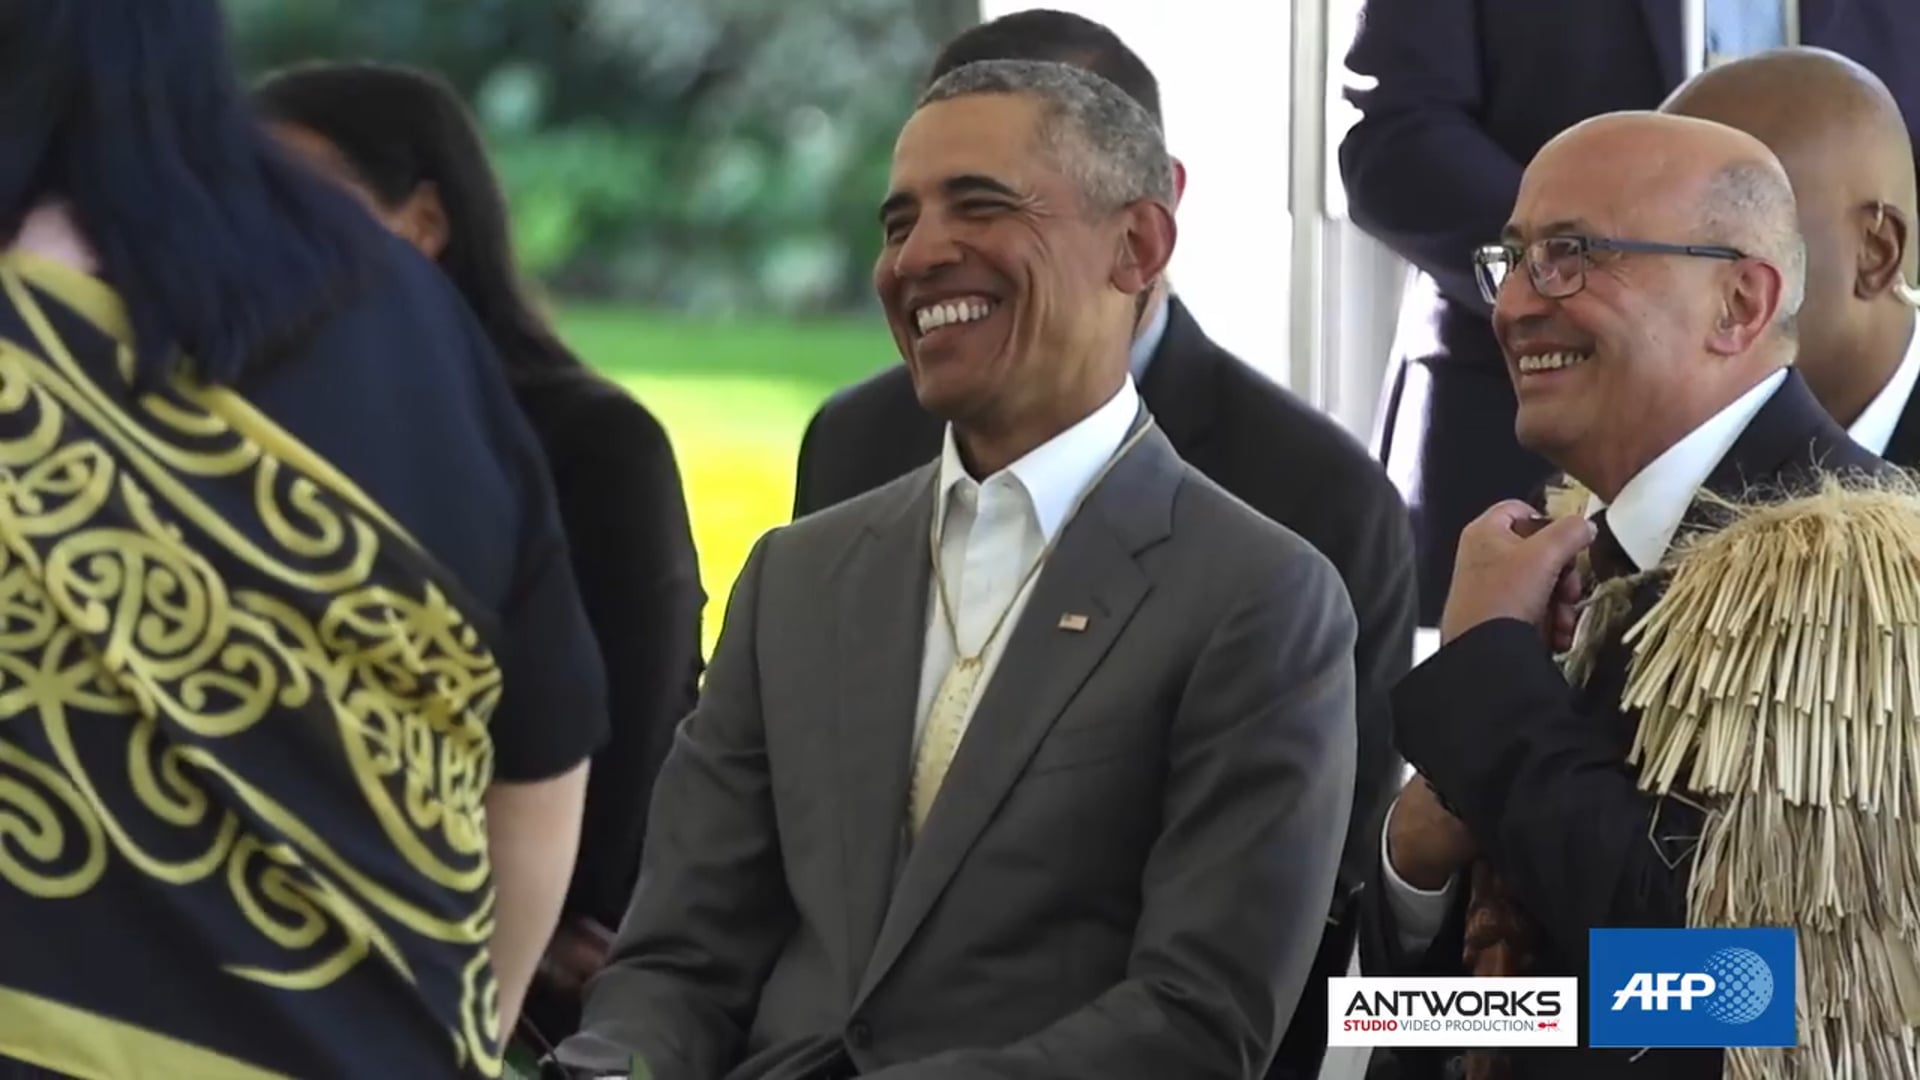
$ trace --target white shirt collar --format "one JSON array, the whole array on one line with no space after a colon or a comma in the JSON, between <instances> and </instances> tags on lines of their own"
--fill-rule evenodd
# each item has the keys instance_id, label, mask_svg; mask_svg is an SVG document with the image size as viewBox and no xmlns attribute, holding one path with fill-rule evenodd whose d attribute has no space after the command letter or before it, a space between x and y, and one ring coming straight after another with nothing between
<instances>
[{"instance_id":1,"label":"white shirt collar","mask_svg":"<svg viewBox=\"0 0 1920 1080\"><path fill-rule=\"evenodd\" d=\"M1171 294L1167 293L1160 298L1131 347L1130 366L1133 377L1136 381L1144 378L1165 335L1170 318Z\"/></svg>"},{"instance_id":2,"label":"white shirt collar","mask_svg":"<svg viewBox=\"0 0 1920 1080\"><path fill-rule=\"evenodd\" d=\"M1606 508L1607 523L1618 543L1641 571L1652 569L1664 558L1697 493L1759 411L1788 377L1784 368L1772 374L1665 451L1626 483L1610 506L1596 496L1589 496L1588 517Z\"/></svg>"},{"instance_id":3,"label":"white shirt collar","mask_svg":"<svg viewBox=\"0 0 1920 1080\"><path fill-rule=\"evenodd\" d=\"M987 485L1007 477L1026 493L1044 541L1051 542L1080 496L1127 438L1139 411L1139 396L1130 376L1108 401L1085 418L984 481ZM949 497L958 485L976 483L962 464L952 426L947 426L939 470L935 518L936 533L943 525Z\"/></svg>"},{"instance_id":4,"label":"white shirt collar","mask_svg":"<svg viewBox=\"0 0 1920 1080\"><path fill-rule=\"evenodd\" d=\"M1848 432L1853 441L1878 456L1883 456L1894 432L1899 425L1920 374L1920 325L1910 339L1905 356L1891 378L1850 427Z\"/></svg>"}]
</instances>

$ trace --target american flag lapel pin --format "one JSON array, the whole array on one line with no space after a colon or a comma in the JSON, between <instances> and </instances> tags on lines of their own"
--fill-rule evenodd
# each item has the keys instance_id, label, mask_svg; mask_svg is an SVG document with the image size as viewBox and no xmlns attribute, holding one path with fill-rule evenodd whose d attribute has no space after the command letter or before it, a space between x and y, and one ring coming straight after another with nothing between
<instances>
[{"instance_id":1,"label":"american flag lapel pin","mask_svg":"<svg viewBox=\"0 0 1920 1080\"><path fill-rule=\"evenodd\" d=\"M1082 632L1086 630L1089 624L1088 615L1076 613L1064 613L1057 624L1059 629L1071 632Z\"/></svg>"}]
</instances>

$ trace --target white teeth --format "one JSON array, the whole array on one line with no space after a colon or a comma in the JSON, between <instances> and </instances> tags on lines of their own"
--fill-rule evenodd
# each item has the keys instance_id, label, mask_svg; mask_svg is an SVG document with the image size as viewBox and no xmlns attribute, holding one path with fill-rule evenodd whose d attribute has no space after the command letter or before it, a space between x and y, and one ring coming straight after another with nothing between
<instances>
[{"instance_id":1,"label":"white teeth","mask_svg":"<svg viewBox=\"0 0 1920 1080\"><path fill-rule=\"evenodd\" d=\"M1554 352L1518 357L1517 366L1522 373L1533 373L1556 370L1575 365L1587 359L1586 354L1571 352Z\"/></svg>"},{"instance_id":2,"label":"white teeth","mask_svg":"<svg viewBox=\"0 0 1920 1080\"><path fill-rule=\"evenodd\" d=\"M919 331L924 334L945 326L974 321L985 317L993 308L993 303L985 298L965 297L954 300L929 305L914 312Z\"/></svg>"}]
</instances>

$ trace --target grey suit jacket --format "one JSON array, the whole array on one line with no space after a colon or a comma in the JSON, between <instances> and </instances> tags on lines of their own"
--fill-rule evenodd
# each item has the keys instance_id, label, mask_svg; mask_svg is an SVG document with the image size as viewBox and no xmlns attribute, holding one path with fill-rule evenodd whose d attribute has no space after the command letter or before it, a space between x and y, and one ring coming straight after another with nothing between
<instances>
[{"instance_id":1,"label":"grey suit jacket","mask_svg":"<svg viewBox=\"0 0 1920 1080\"><path fill-rule=\"evenodd\" d=\"M933 467L770 533L757 545L734 591L704 694L659 775L641 876L610 965L590 988L582 1031L559 1050L567 1065L623 1069L639 1053L659 1080L800 1080L843 1053L867 1076L1255 1079L1265 1070L1308 975L1331 895L1354 784L1354 618L1341 580L1324 557L1187 467L1156 430L1120 462L1067 526L1031 595L917 842L904 839L911 746L928 597ZM1090 616L1083 632L1060 628L1064 613Z\"/></svg>"}]
</instances>

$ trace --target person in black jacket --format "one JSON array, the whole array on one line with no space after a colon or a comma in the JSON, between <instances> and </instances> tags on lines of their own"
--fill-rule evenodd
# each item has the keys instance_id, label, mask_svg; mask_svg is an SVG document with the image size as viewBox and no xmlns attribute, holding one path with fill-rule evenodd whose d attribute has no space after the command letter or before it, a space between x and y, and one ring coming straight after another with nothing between
<instances>
[{"instance_id":1,"label":"person in black jacket","mask_svg":"<svg viewBox=\"0 0 1920 1080\"><path fill-rule=\"evenodd\" d=\"M0 440L8 479L0 499L0 684L0 1077L498 1077L504 1042L560 916L593 756L606 739L604 678L538 442L514 401L491 343L446 276L277 146L247 112L218 0L8 0L0 11Z\"/></svg>"},{"instance_id":2,"label":"person in black jacket","mask_svg":"<svg viewBox=\"0 0 1920 1080\"><path fill-rule=\"evenodd\" d=\"M407 69L369 64L324 64L292 69L269 78L255 90L255 102L283 142L360 196L386 225L438 262L476 313L505 365L518 402L541 441L550 466L575 570L608 673L611 739L592 764L579 858L560 929L529 1004L529 1015L544 1038L558 1041L577 1025L579 989L599 966L627 904L638 869L653 783L677 724L694 706L702 669L701 614L705 600L679 471L665 430L641 404L579 362L529 304L515 278L505 207L478 133L456 93L436 77Z\"/></svg>"},{"instance_id":3,"label":"person in black jacket","mask_svg":"<svg viewBox=\"0 0 1920 1080\"><path fill-rule=\"evenodd\" d=\"M1701 817L1695 800L1643 794L1627 758L1638 716L1620 705L1631 651L1620 635L1660 597L1663 565L1678 536L1713 525L1700 493L1755 500L1804 492L1827 475L1887 468L1846 436L1791 367L1806 265L1792 189L1781 166L1758 140L1717 123L1632 112L1588 120L1547 145L1528 168L1509 225L1476 256L1520 403L1519 436L1588 490L1584 508L1543 526L1529 505L1500 502L1466 529L1441 628L1442 648L1394 690L1396 742L1420 773L1396 802L1381 841L1379 887L1367 893L1363 959L1371 974L1584 976L1590 927L1682 927ZM1513 1052L1516 1079L1582 1080L1587 1077L1719 1078L1720 1052L1586 1050ZM1572 562L1584 548L1595 584L1627 576L1633 611L1600 631L1590 673L1571 681L1552 655L1564 641ZM1407 1078L1458 1076L1446 1053L1404 1049L1395 1053Z\"/></svg>"},{"instance_id":4,"label":"person in black jacket","mask_svg":"<svg viewBox=\"0 0 1920 1080\"><path fill-rule=\"evenodd\" d=\"M1913 393L1920 376L1920 335L1915 335L1917 294L1911 286L1920 252L1915 242L1916 189L1912 143L1900 106L1880 79L1860 64L1827 50L1802 48L1776 50L1725 65L1690 80L1661 107L1664 112L1719 122L1754 135L1775 152L1792 181L1809 252L1807 298L1799 319L1800 349L1796 365L1817 398L1861 446L1904 468L1920 467L1920 399Z\"/></svg>"},{"instance_id":5,"label":"person in black jacket","mask_svg":"<svg viewBox=\"0 0 1920 1080\"><path fill-rule=\"evenodd\" d=\"M1315 1076L1325 1047L1324 1012L1325 978L1346 974L1354 945L1350 900L1372 861L1385 804L1399 784L1401 764L1390 744L1386 692L1411 664L1415 609L1412 537L1404 505L1377 462L1338 424L1210 340L1186 306L1162 283L1147 299L1133 349L1133 372L1144 400L1182 458L1268 518L1294 530L1333 562L1341 573L1360 622L1357 648L1359 776L1331 923L1306 996L1278 1056L1275 1076ZM940 452L943 424L919 404L908 368L898 365L834 395L809 422L798 457L795 514L801 517L869 491L934 459ZM1086 68L1118 86L1159 120L1159 93L1154 75L1110 29L1076 15L1033 9L970 28L947 45L932 66L929 82L970 62L993 59L1052 60ZM1176 193L1185 185L1184 167L1174 161Z\"/></svg>"},{"instance_id":6,"label":"person in black jacket","mask_svg":"<svg viewBox=\"0 0 1920 1080\"><path fill-rule=\"evenodd\" d=\"M1920 47L1920 6L1906 0L1781 0L1612 0L1602 3L1534 3L1499 0L1367 0L1346 66L1360 79L1348 96L1363 114L1338 149L1352 220L1423 272L1404 300L1399 379L1404 387L1409 363L1422 365L1429 377L1411 499L1418 545L1422 626L1437 625L1461 529L1498 499L1525 497L1547 479L1553 466L1514 439L1516 403L1473 276L1471 251L1498 231L1513 202L1523 167L1546 142L1576 122L1616 110L1653 109L1693 71L1773 46L1801 44L1831 48L1859 61L1887 81L1911 123L1920 120L1920 68L1909 60ZM1690 2L1704 11L1703 39L1690 42L1682 24Z\"/></svg>"}]
</instances>

